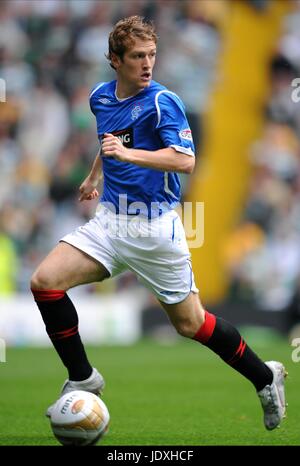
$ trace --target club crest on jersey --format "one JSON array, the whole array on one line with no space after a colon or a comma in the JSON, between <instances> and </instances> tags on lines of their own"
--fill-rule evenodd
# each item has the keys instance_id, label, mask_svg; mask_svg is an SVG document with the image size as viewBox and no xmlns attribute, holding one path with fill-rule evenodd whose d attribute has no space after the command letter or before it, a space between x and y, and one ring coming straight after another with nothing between
<instances>
[{"instance_id":1,"label":"club crest on jersey","mask_svg":"<svg viewBox=\"0 0 300 466\"><path fill-rule=\"evenodd\" d=\"M186 128L186 129L181 130L179 133L180 138L186 140L191 141L193 140L192 136L192 132L191 132L190 128Z\"/></svg>"},{"instance_id":2,"label":"club crest on jersey","mask_svg":"<svg viewBox=\"0 0 300 466\"><path fill-rule=\"evenodd\" d=\"M132 120L136 120L139 116L143 110L143 106L140 104L135 104L131 112L131 118Z\"/></svg>"},{"instance_id":3,"label":"club crest on jersey","mask_svg":"<svg viewBox=\"0 0 300 466\"><path fill-rule=\"evenodd\" d=\"M119 130L111 133L115 136L120 140L125 147L129 148L133 148L133 129L131 128L126 128L128 129Z\"/></svg>"}]
</instances>

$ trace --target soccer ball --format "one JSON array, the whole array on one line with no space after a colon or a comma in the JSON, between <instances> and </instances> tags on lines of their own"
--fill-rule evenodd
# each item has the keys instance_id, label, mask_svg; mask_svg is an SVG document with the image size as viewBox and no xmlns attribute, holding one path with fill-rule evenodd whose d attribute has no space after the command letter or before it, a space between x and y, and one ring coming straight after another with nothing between
<instances>
[{"instance_id":1,"label":"soccer ball","mask_svg":"<svg viewBox=\"0 0 300 466\"><path fill-rule=\"evenodd\" d=\"M65 446L84 446L93 445L98 442L103 435L107 432L110 418L109 412L104 402L96 395L86 391L76 390L63 395L56 403L51 414L50 422L52 430L55 436L60 443Z\"/></svg>"}]
</instances>

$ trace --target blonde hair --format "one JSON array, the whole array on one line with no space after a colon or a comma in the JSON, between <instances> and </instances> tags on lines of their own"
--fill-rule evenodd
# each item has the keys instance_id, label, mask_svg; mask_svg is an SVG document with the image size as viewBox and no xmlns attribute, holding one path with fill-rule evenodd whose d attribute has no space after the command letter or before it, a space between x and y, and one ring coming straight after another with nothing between
<instances>
[{"instance_id":1,"label":"blonde hair","mask_svg":"<svg viewBox=\"0 0 300 466\"><path fill-rule=\"evenodd\" d=\"M109 36L109 50L106 57L110 62L110 67L115 68L112 64L112 53L118 56L122 59L124 54L128 48L134 44L135 38L138 38L142 40L152 40L156 45L158 38L152 22L146 22L142 16L130 16L117 22Z\"/></svg>"}]
</instances>

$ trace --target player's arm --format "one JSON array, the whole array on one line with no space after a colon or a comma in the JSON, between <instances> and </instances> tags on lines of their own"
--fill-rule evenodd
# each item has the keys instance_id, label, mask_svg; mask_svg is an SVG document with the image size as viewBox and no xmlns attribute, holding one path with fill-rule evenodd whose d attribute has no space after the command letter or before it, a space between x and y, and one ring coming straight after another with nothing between
<instances>
[{"instance_id":1,"label":"player's arm","mask_svg":"<svg viewBox=\"0 0 300 466\"><path fill-rule=\"evenodd\" d=\"M102 177L102 161L100 155L100 148L94 160L91 170L89 174L80 186L79 189L80 194L79 201L81 202L85 200L90 200L94 199L100 195L97 189L96 189Z\"/></svg>"},{"instance_id":2,"label":"player's arm","mask_svg":"<svg viewBox=\"0 0 300 466\"><path fill-rule=\"evenodd\" d=\"M126 148L118 138L109 133L104 135L102 142L102 156L113 157L118 160L131 163L144 167L163 171L183 173L191 174L195 164L195 156L189 155L176 151L174 148L170 147L153 151Z\"/></svg>"}]
</instances>

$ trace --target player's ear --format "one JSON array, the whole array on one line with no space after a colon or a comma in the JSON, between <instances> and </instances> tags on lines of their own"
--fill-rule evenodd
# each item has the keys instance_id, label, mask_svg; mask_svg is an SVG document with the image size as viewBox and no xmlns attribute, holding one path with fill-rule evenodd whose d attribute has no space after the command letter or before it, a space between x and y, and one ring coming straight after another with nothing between
<instances>
[{"instance_id":1,"label":"player's ear","mask_svg":"<svg viewBox=\"0 0 300 466\"><path fill-rule=\"evenodd\" d=\"M114 53L112 53L111 56L111 62L113 66L116 70L118 69L121 63L121 58L117 55Z\"/></svg>"}]
</instances>

